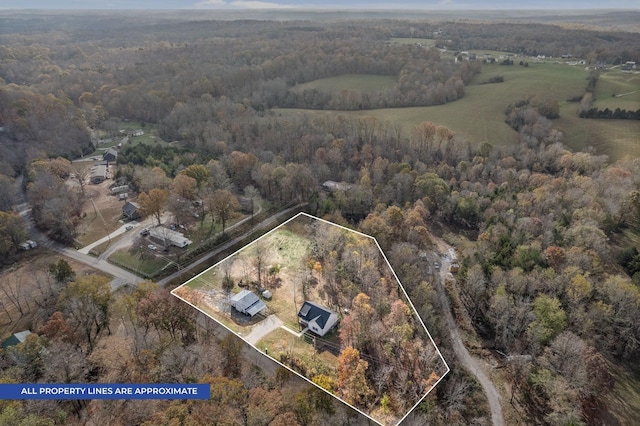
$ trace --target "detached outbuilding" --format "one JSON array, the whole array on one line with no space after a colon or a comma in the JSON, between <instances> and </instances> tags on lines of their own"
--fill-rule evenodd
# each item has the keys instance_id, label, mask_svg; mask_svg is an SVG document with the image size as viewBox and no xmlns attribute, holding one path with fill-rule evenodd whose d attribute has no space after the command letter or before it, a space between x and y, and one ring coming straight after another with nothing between
<instances>
[{"instance_id":1,"label":"detached outbuilding","mask_svg":"<svg viewBox=\"0 0 640 426\"><path fill-rule=\"evenodd\" d=\"M244 289L233 296L230 301L231 302L231 306L239 312L247 315L254 316L266 308L265 303L254 293L248 290Z\"/></svg>"},{"instance_id":2,"label":"detached outbuilding","mask_svg":"<svg viewBox=\"0 0 640 426\"><path fill-rule=\"evenodd\" d=\"M331 330L338 322L338 314L330 309L309 301L305 301L298 313L299 322L301 326L306 327L311 331L320 336L323 336Z\"/></svg>"},{"instance_id":3,"label":"detached outbuilding","mask_svg":"<svg viewBox=\"0 0 640 426\"><path fill-rule=\"evenodd\" d=\"M90 182L93 184L99 184L103 182L103 181L107 179L107 166L103 165L97 165L93 167L90 177Z\"/></svg>"},{"instance_id":4,"label":"detached outbuilding","mask_svg":"<svg viewBox=\"0 0 640 426\"><path fill-rule=\"evenodd\" d=\"M5 349L9 347L18 345L20 343L24 343L26 340L27 336L31 334L31 331L27 330L23 330L25 331L18 332L13 334L2 342L1 346Z\"/></svg>"}]
</instances>

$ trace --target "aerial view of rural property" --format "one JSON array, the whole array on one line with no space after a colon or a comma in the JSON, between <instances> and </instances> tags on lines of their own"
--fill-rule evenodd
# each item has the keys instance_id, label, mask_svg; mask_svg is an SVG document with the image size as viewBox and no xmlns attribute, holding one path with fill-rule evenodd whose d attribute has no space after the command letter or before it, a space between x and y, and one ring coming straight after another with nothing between
<instances>
[{"instance_id":1,"label":"aerial view of rural property","mask_svg":"<svg viewBox=\"0 0 640 426\"><path fill-rule=\"evenodd\" d=\"M473 425L640 426L640 5L637 0L508 2L500 0L343 0L1 0L0 5L0 426L204 425L245 426L462 426Z\"/></svg>"},{"instance_id":2,"label":"aerial view of rural property","mask_svg":"<svg viewBox=\"0 0 640 426\"><path fill-rule=\"evenodd\" d=\"M174 294L228 327L244 340L319 386L369 415L382 424L397 424L441 379L448 369L433 343L374 239L346 228L301 213L285 223L175 290Z\"/></svg>"}]
</instances>

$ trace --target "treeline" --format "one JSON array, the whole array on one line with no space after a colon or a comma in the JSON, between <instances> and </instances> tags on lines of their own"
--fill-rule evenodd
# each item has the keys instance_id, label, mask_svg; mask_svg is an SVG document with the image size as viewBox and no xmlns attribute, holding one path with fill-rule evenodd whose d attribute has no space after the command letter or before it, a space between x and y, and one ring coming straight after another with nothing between
<instances>
[{"instance_id":1,"label":"treeline","mask_svg":"<svg viewBox=\"0 0 640 426\"><path fill-rule=\"evenodd\" d=\"M166 117L175 106L206 94L216 97L224 96L259 109L279 106L330 109L362 109L401 106L434 105L457 99L464 94L464 85L477 70L475 64L456 65L438 61L436 52L416 46L383 43L391 36L409 35L405 23L393 21L358 21L348 25L335 23L310 26L300 22L225 22L211 21L132 25L103 17L96 24L110 26L87 29L84 22L81 29L38 34L30 33L26 39L18 33L2 35L0 77L7 84L28 85L40 94L64 94L65 100L80 108L87 125L96 127L109 116L123 117L157 123ZM593 50L597 60L610 61L608 55L623 55L627 61L634 59L628 47L635 45L626 33L615 33L609 37L597 37L600 33L534 24L491 24L443 23L442 30L456 50L479 48L531 53L529 48L513 46L526 40L553 38L558 55L570 51L583 57ZM395 89L328 97L314 92L300 94L290 91L296 84L348 73L357 73L399 76ZM412 36L427 36L438 27L432 23L412 26ZM568 45L566 49L558 47L559 40ZM532 37L523 38L522 31Z\"/></svg>"},{"instance_id":2,"label":"treeline","mask_svg":"<svg viewBox=\"0 0 640 426\"><path fill-rule=\"evenodd\" d=\"M620 109L619 107L612 111L608 107L602 110L597 108L591 108L585 111L580 111L578 115L582 118L612 119L640 120L640 109L635 111L623 109Z\"/></svg>"},{"instance_id":3,"label":"treeline","mask_svg":"<svg viewBox=\"0 0 640 426\"><path fill-rule=\"evenodd\" d=\"M94 149L83 113L69 101L64 94L41 94L31 88L10 84L0 88L0 167L3 172L12 176L17 174L30 160L62 156L69 158L77 157Z\"/></svg>"},{"instance_id":4,"label":"treeline","mask_svg":"<svg viewBox=\"0 0 640 426\"><path fill-rule=\"evenodd\" d=\"M214 422L231 425L261 424L280 425L342 424L359 420L358 415L333 398L284 369L269 363L273 369L262 370L243 357L241 340L227 333L212 320L154 284L146 282L113 294L107 278L94 275L77 275L65 260L49 264L31 264L23 268L22 273L30 272L30 279L23 283L15 274L1 282L0 290L15 296L2 304L3 308L13 309L12 303L18 306L20 315L31 318L31 333L24 343L0 349L0 377L5 383L204 383L210 385L211 397L208 401L100 401L1 401L0 406L0 421L6 424L81 424L86 415L99 424L115 423L148 425L167 424L205 425ZM15 311L3 309L2 316Z\"/></svg>"},{"instance_id":5,"label":"treeline","mask_svg":"<svg viewBox=\"0 0 640 426\"><path fill-rule=\"evenodd\" d=\"M425 24L413 26L415 37L433 38L432 31L438 29L442 31L439 42L454 50L496 50L532 56L542 55L557 57L567 54L582 58L593 64L600 62L616 64L640 60L640 47L637 42L636 34L631 32L595 31L584 29L569 29L556 25L529 23L467 23L463 25L452 23ZM412 36L405 28L401 36L408 37Z\"/></svg>"}]
</instances>

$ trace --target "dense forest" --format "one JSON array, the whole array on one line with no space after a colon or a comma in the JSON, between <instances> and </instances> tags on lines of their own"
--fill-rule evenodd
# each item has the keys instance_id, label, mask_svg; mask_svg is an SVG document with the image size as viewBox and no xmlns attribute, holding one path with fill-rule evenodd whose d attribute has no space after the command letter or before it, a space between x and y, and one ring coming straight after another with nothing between
<instances>
[{"instance_id":1,"label":"dense forest","mask_svg":"<svg viewBox=\"0 0 640 426\"><path fill-rule=\"evenodd\" d=\"M444 63L435 49L384 44L389 37L430 37L435 29L444 32L449 49L484 48L549 55L573 53L594 62L640 61L637 33L574 30L540 24L493 24L408 22L392 20L315 23L304 21L217 21L183 22L85 16L62 18L46 32L34 31L40 21L16 20L0 37L0 188L0 255L10 263L26 233L24 220L13 211L16 176L22 175L35 222L57 240L72 241L83 194L64 185L70 159L92 150L92 130L108 131L124 120L156 124L159 137L174 144L136 145L122 148L115 177L140 193L149 214L172 210L178 223L195 219L181 216L181 199L203 199L204 210L223 221L219 206L251 187L275 206L303 200L309 212L376 237L446 359L454 359L432 281L420 267L419 252L434 249L431 233L447 232L462 235L458 320L469 320L471 333L491 341L500 352L520 358L509 369L510 387L531 424L602 424L608 413L604 400L613 386L611 363L628 367L640 356L640 256L623 236L640 232L640 158L626 158L615 163L589 152L570 152L551 120L558 104L533 97L505 106L505 119L519 134L518 144L461 140L450 129L425 121L408 134L392 124L372 118L353 119L342 115L285 117L272 112L271 107L300 106L318 108L356 109L446 103L464 96L464 85L480 65ZM42 267L34 277L32 301L17 283L3 284L6 308L13 304L22 313L37 312L31 328L38 333L13 351L0 351L1 379L6 382L200 381L212 384L212 401L206 402L2 402L0 418L25 420L26 424L82 424L87 417L122 424L205 424L215 417L223 424L281 425L351 424L353 412L315 392L280 370L272 378L241 358L238 340L213 336L207 318L150 283L111 295L106 278L76 275L62 263ZM462 371L453 371L408 419L409 424L483 424L487 416L477 384ZM297 95L290 91L296 84L347 73L362 73L398 76L396 88L367 98L339 100L312 93ZM329 194L320 185L329 179L350 184Z\"/></svg>"}]
</instances>

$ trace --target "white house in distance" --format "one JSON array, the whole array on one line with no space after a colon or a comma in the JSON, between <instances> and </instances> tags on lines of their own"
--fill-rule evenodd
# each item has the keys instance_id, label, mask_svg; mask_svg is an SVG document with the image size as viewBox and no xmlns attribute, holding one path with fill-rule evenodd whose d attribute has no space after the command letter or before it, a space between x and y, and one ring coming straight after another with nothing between
<instances>
[{"instance_id":1,"label":"white house in distance","mask_svg":"<svg viewBox=\"0 0 640 426\"><path fill-rule=\"evenodd\" d=\"M327 333L337 324L338 318L338 314L327 308L306 300L298 313L299 322L302 326L307 328L319 336L323 336Z\"/></svg>"},{"instance_id":2,"label":"white house in distance","mask_svg":"<svg viewBox=\"0 0 640 426\"><path fill-rule=\"evenodd\" d=\"M237 311L247 315L253 316L257 314L267 307L266 306L265 303L259 299L257 295L249 290L244 289L230 298L230 302L232 307L236 309Z\"/></svg>"}]
</instances>

